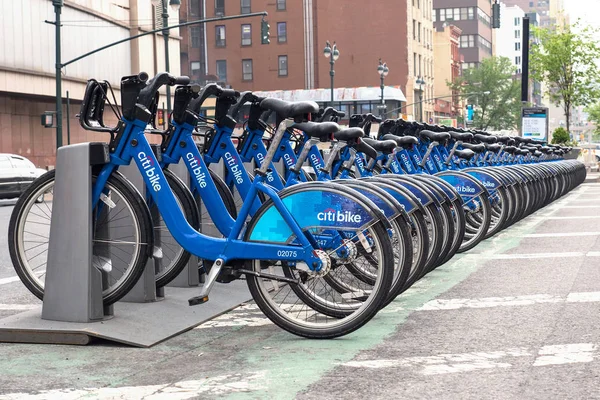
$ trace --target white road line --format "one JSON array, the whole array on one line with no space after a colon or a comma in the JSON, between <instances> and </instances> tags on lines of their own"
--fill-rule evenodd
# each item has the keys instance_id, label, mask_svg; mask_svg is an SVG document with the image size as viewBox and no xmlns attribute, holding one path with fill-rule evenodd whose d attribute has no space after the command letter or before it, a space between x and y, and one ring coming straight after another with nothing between
<instances>
[{"instance_id":1,"label":"white road line","mask_svg":"<svg viewBox=\"0 0 600 400\"><path fill-rule=\"evenodd\" d=\"M42 400L51 399L72 400L84 398L89 399L110 399L179 400L194 398L201 398L208 395L218 396L264 389L264 380L266 375L264 371L260 371L250 374L236 374L220 376L198 380L182 381L169 384L141 386L115 387L46 390L33 393L27 393L23 392L0 395L1 400Z\"/></svg>"},{"instance_id":2,"label":"white road line","mask_svg":"<svg viewBox=\"0 0 600 400\"><path fill-rule=\"evenodd\" d=\"M20 278L17 276L12 276L14 277L5 278L1 278L0 281L0 285L8 284L14 282L20 281Z\"/></svg>"},{"instance_id":3,"label":"white road line","mask_svg":"<svg viewBox=\"0 0 600 400\"><path fill-rule=\"evenodd\" d=\"M534 259L557 258L565 258L588 257L600 257L600 252L594 252L574 252L540 253L512 254L479 254L475 253L466 255L465 257L473 257L486 259L491 260L499 260L522 259Z\"/></svg>"},{"instance_id":4,"label":"white road line","mask_svg":"<svg viewBox=\"0 0 600 400\"><path fill-rule=\"evenodd\" d=\"M432 300L426 303L416 311L429 311L452 310L467 308L488 308L501 307L520 306L549 303L571 303L600 302L600 292L574 292L565 297L556 295L544 294L527 295L519 296L495 297L480 298L438 299Z\"/></svg>"},{"instance_id":5,"label":"white road line","mask_svg":"<svg viewBox=\"0 0 600 400\"><path fill-rule=\"evenodd\" d=\"M33 304L0 304L0 311L25 311L33 309L39 307L39 305Z\"/></svg>"},{"instance_id":6,"label":"white road line","mask_svg":"<svg viewBox=\"0 0 600 400\"><path fill-rule=\"evenodd\" d=\"M467 372L484 369L504 368L508 368L513 365L507 361L512 361L511 359L517 357L531 356L528 348L516 348L502 351L480 352L449 354L442 354L433 356L413 357L402 358L395 360L391 359L352 361L342 364L343 366L359 368L370 368L374 369L383 368L396 368L401 367L418 369L418 373L425 375L432 375L452 373Z\"/></svg>"},{"instance_id":7,"label":"white road line","mask_svg":"<svg viewBox=\"0 0 600 400\"><path fill-rule=\"evenodd\" d=\"M576 343L574 344L546 345L538 349L521 347L499 351L475 352L416 357L409 357L397 359L384 359L356 360L340 364L347 367L379 369L386 368L397 368L401 367L415 369L417 373L424 375L432 375L467 372L486 369L510 368L521 358L536 357L531 365L536 368L551 365L555 365L592 362L600 358L597 344L589 343Z\"/></svg>"},{"instance_id":8,"label":"white road line","mask_svg":"<svg viewBox=\"0 0 600 400\"><path fill-rule=\"evenodd\" d=\"M545 220L570 220L587 219L600 219L600 216L598 215L594 215L590 216L579 216L559 217L544 217Z\"/></svg>"},{"instance_id":9,"label":"white road line","mask_svg":"<svg viewBox=\"0 0 600 400\"><path fill-rule=\"evenodd\" d=\"M522 236L522 237L529 238L534 238L557 237L568 237L591 236L599 236L600 232L571 232L567 233L545 233L527 234Z\"/></svg>"},{"instance_id":10,"label":"white road line","mask_svg":"<svg viewBox=\"0 0 600 400\"><path fill-rule=\"evenodd\" d=\"M600 208L600 206L595 205L593 206L563 206L560 208L573 209L589 209L594 208L592 209Z\"/></svg>"},{"instance_id":11,"label":"white road line","mask_svg":"<svg viewBox=\"0 0 600 400\"><path fill-rule=\"evenodd\" d=\"M534 362L533 366L557 365L575 363L585 363L595 361L593 360L599 356L597 352L598 348L597 344L587 343L583 343L579 344L555 345L545 346L540 349L538 358Z\"/></svg>"}]
</instances>

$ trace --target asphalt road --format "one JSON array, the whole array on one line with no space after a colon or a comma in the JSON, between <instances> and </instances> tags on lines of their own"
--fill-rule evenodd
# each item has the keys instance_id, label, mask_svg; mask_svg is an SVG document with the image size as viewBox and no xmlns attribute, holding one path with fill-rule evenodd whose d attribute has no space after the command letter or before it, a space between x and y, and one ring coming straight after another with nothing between
<instances>
[{"instance_id":1,"label":"asphalt road","mask_svg":"<svg viewBox=\"0 0 600 400\"><path fill-rule=\"evenodd\" d=\"M156 399L223 398L246 399L397 399L509 399L600 398L600 258L600 183L583 185L570 194L434 271L384 310L364 328L344 338L327 341L301 340L274 327L251 303L147 350L103 343L85 347L0 344L0 399L95 399L99 398ZM35 302L17 282L0 285L0 317L18 312L18 305ZM11 207L0 207L0 277L11 276L4 235Z\"/></svg>"}]
</instances>

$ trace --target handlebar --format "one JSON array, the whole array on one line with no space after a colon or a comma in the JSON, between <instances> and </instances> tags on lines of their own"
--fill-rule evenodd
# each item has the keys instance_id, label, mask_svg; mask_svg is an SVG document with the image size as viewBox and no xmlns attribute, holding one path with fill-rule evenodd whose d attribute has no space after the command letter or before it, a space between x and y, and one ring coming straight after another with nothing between
<instances>
[{"instance_id":1,"label":"handlebar","mask_svg":"<svg viewBox=\"0 0 600 400\"><path fill-rule=\"evenodd\" d=\"M368 157L373 159L377 158L377 151L363 140L358 140L356 145L354 145L355 150L362 153L366 154Z\"/></svg>"},{"instance_id":2,"label":"handlebar","mask_svg":"<svg viewBox=\"0 0 600 400\"><path fill-rule=\"evenodd\" d=\"M137 102L147 108L151 105L155 95L162 86L167 85L171 86L178 85L186 85L190 83L190 78L186 76L175 77L165 72L163 72L156 75L154 78L147 82L146 86L140 91ZM141 73L137 76L141 79L148 76L146 73Z\"/></svg>"},{"instance_id":3,"label":"handlebar","mask_svg":"<svg viewBox=\"0 0 600 400\"><path fill-rule=\"evenodd\" d=\"M263 98L259 97L255 95L250 91L246 91L241 93L239 100L231 109L229 115L235 120L237 120L237 117L243 106L245 104L248 102L254 103L255 102L260 102Z\"/></svg>"}]
</instances>

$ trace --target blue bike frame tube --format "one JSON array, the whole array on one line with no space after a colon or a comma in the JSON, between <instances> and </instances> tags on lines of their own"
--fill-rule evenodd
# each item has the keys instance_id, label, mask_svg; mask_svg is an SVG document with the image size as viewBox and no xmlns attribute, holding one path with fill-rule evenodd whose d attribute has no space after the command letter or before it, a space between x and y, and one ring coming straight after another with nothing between
<instances>
[{"instance_id":1,"label":"blue bike frame tube","mask_svg":"<svg viewBox=\"0 0 600 400\"><path fill-rule=\"evenodd\" d=\"M133 158L139 169L147 188L170 232L180 245L186 250L202 258L211 259L221 258L226 262L233 259L283 260L290 261L305 260L310 267L314 261L320 266L320 262L312 253L313 248L284 205L271 188L262 184L259 178L257 184L252 186L248 193L255 195L259 189L272 197L274 204L302 246L292 246L247 242L237 240L246 220L250 206L249 202L245 202L240 215L227 239L214 238L203 235L190 226L177 203L174 195L168 186L165 176L152 151L151 147L144 134L145 122L136 120L127 124L134 125L126 133L122 139L123 146L119 146L121 151L118 163L129 162ZM115 169L115 165L111 162L104 167L95 183L93 190L93 203L97 204L109 174Z\"/></svg>"}]
</instances>

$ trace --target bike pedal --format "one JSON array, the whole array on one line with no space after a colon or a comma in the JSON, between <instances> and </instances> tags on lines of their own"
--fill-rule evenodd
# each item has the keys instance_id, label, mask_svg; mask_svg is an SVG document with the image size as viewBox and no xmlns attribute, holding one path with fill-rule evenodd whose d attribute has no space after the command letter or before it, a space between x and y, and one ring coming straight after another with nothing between
<instances>
[{"instance_id":1,"label":"bike pedal","mask_svg":"<svg viewBox=\"0 0 600 400\"><path fill-rule=\"evenodd\" d=\"M188 300L189 306L199 305L204 303L208 302L209 298L208 296L197 296L199 297L194 297Z\"/></svg>"}]
</instances>

